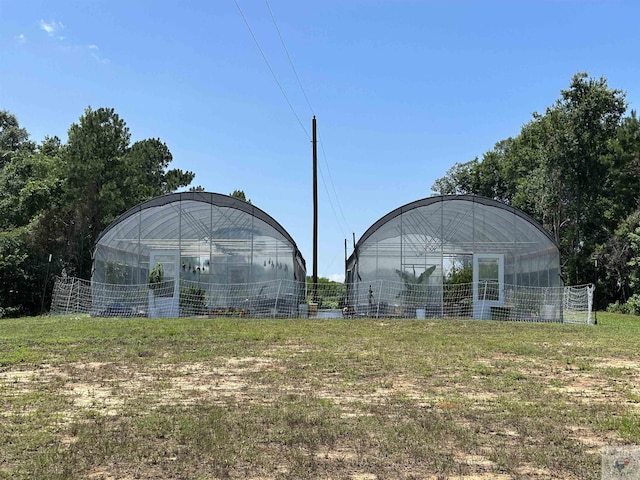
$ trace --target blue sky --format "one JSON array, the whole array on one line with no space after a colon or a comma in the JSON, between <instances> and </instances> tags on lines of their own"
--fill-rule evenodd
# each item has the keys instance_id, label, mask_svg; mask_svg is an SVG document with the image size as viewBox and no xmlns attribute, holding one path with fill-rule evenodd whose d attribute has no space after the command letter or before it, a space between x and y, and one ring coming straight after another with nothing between
<instances>
[{"instance_id":1,"label":"blue sky","mask_svg":"<svg viewBox=\"0 0 640 480\"><path fill-rule=\"evenodd\" d=\"M11 111L36 142L55 134L66 142L68 126L77 121L86 107L113 107L129 126L133 141L158 137L168 145L174 157L172 166L196 172L195 184L224 195L240 188L252 202L275 218L294 237L312 273L312 178L311 117L317 115L319 143L319 275L341 279L344 269L344 239L359 238L371 224L395 208L432 194L431 187L454 163L468 161L492 148L496 142L517 134L535 111L541 112L557 100L576 72L585 71L594 77L606 77L610 87L626 91L630 109L640 108L640 2L611 0L497 1L326 0L321 2L278 0L153 1L145 0L0 0L0 108Z\"/></svg>"}]
</instances>

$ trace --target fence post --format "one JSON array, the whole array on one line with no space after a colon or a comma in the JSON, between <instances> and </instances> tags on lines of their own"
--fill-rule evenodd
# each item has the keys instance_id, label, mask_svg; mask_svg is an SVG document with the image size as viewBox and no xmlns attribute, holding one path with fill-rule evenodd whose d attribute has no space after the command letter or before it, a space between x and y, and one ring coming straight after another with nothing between
<instances>
[{"instance_id":1,"label":"fence post","mask_svg":"<svg viewBox=\"0 0 640 480\"><path fill-rule=\"evenodd\" d=\"M595 290L595 285L591 284L586 285L587 301L587 306L588 310L587 319L587 323L590 324L592 323L592 316L593 298L593 294Z\"/></svg>"},{"instance_id":2,"label":"fence post","mask_svg":"<svg viewBox=\"0 0 640 480\"><path fill-rule=\"evenodd\" d=\"M380 303L382 287L382 280L380 280L379 283L378 294L377 298L376 311L376 318L379 318Z\"/></svg>"},{"instance_id":3,"label":"fence post","mask_svg":"<svg viewBox=\"0 0 640 480\"><path fill-rule=\"evenodd\" d=\"M73 286L75 279L75 277L72 277L72 281L69 291L66 308L64 313L68 315L69 311L71 296L73 291Z\"/></svg>"},{"instance_id":4,"label":"fence post","mask_svg":"<svg viewBox=\"0 0 640 480\"><path fill-rule=\"evenodd\" d=\"M275 318L278 310L278 305L281 288L282 283L282 279L280 279L278 285L277 294L276 292L276 297L275 301L274 310L272 313L272 318Z\"/></svg>"},{"instance_id":5,"label":"fence post","mask_svg":"<svg viewBox=\"0 0 640 480\"><path fill-rule=\"evenodd\" d=\"M81 297L81 292L82 292L81 288L82 284L81 279L78 280L81 280L77 282L78 286L77 285L77 290L75 298L76 298L76 308L75 313L80 313Z\"/></svg>"},{"instance_id":6,"label":"fence post","mask_svg":"<svg viewBox=\"0 0 640 480\"><path fill-rule=\"evenodd\" d=\"M485 319L486 313L486 303L485 305L486 299L486 293L487 289L488 281L484 281L483 301L481 312L481 319ZM489 319L491 319L490 312L489 314Z\"/></svg>"}]
</instances>

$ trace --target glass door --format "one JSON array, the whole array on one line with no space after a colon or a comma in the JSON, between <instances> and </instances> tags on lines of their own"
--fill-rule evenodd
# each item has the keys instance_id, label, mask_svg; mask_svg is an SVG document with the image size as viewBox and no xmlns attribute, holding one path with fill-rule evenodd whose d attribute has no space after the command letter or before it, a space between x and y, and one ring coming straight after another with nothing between
<instances>
[{"instance_id":1,"label":"glass door","mask_svg":"<svg viewBox=\"0 0 640 480\"><path fill-rule=\"evenodd\" d=\"M473 258L473 284L474 306L474 318L479 319L491 319L491 308L503 306L504 300L504 255L500 254L475 254Z\"/></svg>"},{"instance_id":2,"label":"glass door","mask_svg":"<svg viewBox=\"0 0 640 480\"><path fill-rule=\"evenodd\" d=\"M149 304L148 317L154 317L171 318L179 316L179 262L180 258L178 250L152 250L150 253L150 262L149 271L158 266L162 266L163 278L162 285L158 288L149 290Z\"/></svg>"}]
</instances>

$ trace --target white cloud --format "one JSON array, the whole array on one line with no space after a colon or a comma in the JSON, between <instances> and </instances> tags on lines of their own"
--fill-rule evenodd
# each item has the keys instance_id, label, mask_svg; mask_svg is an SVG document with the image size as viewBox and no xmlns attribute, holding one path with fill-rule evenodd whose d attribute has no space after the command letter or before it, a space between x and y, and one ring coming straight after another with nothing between
<instances>
[{"instance_id":1,"label":"white cloud","mask_svg":"<svg viewBox=\"0 0 640 480\"><path fill-rule=\"evenodd\" d=\"M343 283L344 281L344 273L340 273L342 274L329 274L327 278L332 281Z\"/></svg>"},{"instance_id":2,"label":"white cloud","mask_svg":"<svg viewBox=\"0 0 640 480\"><path fill-rule=\"evenodd\" d=\"M66 51L78 51L83 50L89 53L92 58L98 62L104 64L109 63L109 59L103 57L97 44L90 44L85 46L77 45L72 43L61 46ZM39 22L40 28L49 36L57 39L61 41L66 39L65 37L59 34L65 27L62 23L56 20L46 21L41 19Z\"/></svg>"},{"instance_id":3,"label":"white cloud","mask_svg":"<svg viewBox=\"0 0 640 480\"><path fill-rule=\"evenodd\" d=\"M48 34L48 35L53 36L57 32L65 28L62 23L52 19L49 23L43 20L40 20L40 28ZM58 37L59 39L63 39L65 37Z\"/></svg>"},{"instance_id":4,"label":"white cloud","mask_svg":"<svg viewBox=\"0 0 640 480\"><path fill-rule=\"evenodd\" d=\"M91 57L93 58L100 63L105 64L109 63L109 60L101 56L99 52L99 48L96 44L92 44L87 47L89 49Z\"/></svg>"},{"instance_id":5,"label":"white cloud","mask_svg":"<svg viewBox=\"0 0 640 480\"><path fill-rule=\"evenodd\" d=\"M22 44L26 43L26 38L24 34L19 34L16 38L19 43Z\"/></svg>"}]
</instances>

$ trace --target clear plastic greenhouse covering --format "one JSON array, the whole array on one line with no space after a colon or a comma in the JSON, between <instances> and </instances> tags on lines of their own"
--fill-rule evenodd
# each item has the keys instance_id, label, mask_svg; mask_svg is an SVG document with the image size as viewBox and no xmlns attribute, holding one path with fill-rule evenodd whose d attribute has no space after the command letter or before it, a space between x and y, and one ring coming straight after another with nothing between
<instances>
[{"instance_id":1,"label":"clear plastic greenhouse covering","mask_svg":"<svg viewBox=\"0 0 640 480\"><path fill-rule=\"evenodd\" d=\"M293 239L277 221L252 204L229 196L206 192L184 192L157 197L130 209L113 222L101 235L95 248L92 281L96 284L132 285L148 284L150 273L160 271L163 289L153 289L149 292L151 304L162 305L158 314L167 309L174 310L178 308L179 288L181 282L196 282L200 284L250 284L278 280L303 281L306 277L305 262ZM294 290L290 295L299 294Z\"/></svg>"},{"instance_id":2,"label":"clear plastic greenhouse covering","mask_svg":"<svg viewBox=\"0 0 640 480\"><path fill-rule=\"evenodd\" d=\"M430 197L407 204L392 211L373 224L360 239L347 263L348 302L352 303L370 289L373 281L396 281L405 283L405 293L409 295L417 289L426 289L431 292L422 305L416 305L427 310L441 308L444 302L443 286L467 282L472 284L472 305L474 318L486 318L491 307L501 307L507 301L505 285L537 287L562 287L559 250L557 244L539 224L520 210L487 198L468 195ZM387 305L397 304L397 298L386 296L380 300ZM556 301L555 309L560 308Z\"/></svg>"}]
</instances>

